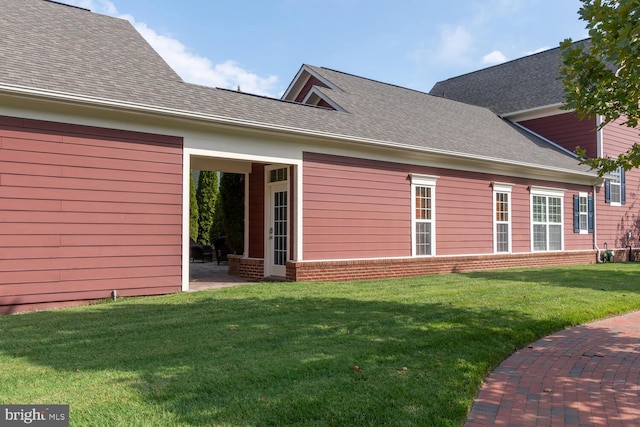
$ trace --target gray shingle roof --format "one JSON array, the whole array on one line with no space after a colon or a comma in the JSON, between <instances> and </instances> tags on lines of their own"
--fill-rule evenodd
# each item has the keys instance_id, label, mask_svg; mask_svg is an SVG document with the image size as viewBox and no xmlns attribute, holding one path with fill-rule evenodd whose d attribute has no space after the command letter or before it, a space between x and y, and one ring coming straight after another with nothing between
<instances>
[{"instance_id":1,"label":"gray shingle roof","mask_svg":"<svg viewBox=\"0 0 640 427\"><path fill-rule=\"evenodd\" d=\"M309 70L330 81L342 90L319 88L325 95L344 108L346 112L310 107L279 100L185 83L177 75L142 38L129 22L41 0L0 0L0 14L3 20L0 26L0 86L19 86L109 100L192 114L211 120L228 120L239 125L266 127L342 138L349 140L466 157L489 159L509 164L524 164L544 169L559 169L584 174L588 169L578 165L574 158L558 148L525 132L493 114L490 110L323 68L308 66Z\"/></svg>"},{"instance_id":2,"label":"gray shingle roof","mask_svg":"<svg viewBox=\"0 0 640 427\"><path fill-rule=\"evenodd\" d=\"M502 115L563 103L563 87L559 75L561 63L560 48L555 48L463 75L455 77L436 83L429 93L438 96L488 108L497 114Z\"/></svg>"}]
</instances>

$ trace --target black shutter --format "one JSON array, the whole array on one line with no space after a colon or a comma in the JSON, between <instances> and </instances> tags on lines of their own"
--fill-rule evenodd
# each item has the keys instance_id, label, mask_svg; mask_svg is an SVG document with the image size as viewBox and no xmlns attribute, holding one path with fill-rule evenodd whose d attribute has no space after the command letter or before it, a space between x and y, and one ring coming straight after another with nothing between
<instances>
[{"instance_id":1,"label":"black shutter","mask_svg":"<svg viewBox=\"0 0 640 427\"><path fill-rule=\"evenodd\" d=\"M580 226L579 222L580 214L580 204L579 195L575 194L574 196L573 194L573 223L574 233L579 233L580 231Z\"/></svg>"},{"instance_id":2,"label":"black shutter","mask_svg":"<svg viewBox=\"0 0 640 427\"><path fill-rule=\"evenodd\" d=\"M588 199L588 232L590 233L594 233L594 196L589 194Z\"/></svg>"},{"instance_id":3,"label":"black shutter","mask_svg":"<svg viewBox=\"0 0 640 427\"><path fill-rule=\"evenodd\" d=\"M605 179L605 203L611 203L611 197L610 190L611 182L608 178L606 181Z\"/></svg>"}]
</instances>

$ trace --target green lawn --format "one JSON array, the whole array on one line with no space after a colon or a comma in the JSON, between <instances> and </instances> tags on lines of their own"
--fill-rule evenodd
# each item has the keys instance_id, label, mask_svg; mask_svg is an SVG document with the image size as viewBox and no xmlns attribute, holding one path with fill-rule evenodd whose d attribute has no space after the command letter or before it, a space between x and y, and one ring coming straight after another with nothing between
<instances>
[{"instance_id":1,"label":"green lawn","mask_svg":"<svg viewBox=\"0 0 640 427\"><path fill-rule=\"evenodd\" d=\"M606 264L589 266L440 275L406 279L342 283L271 283L158 297L134 298L70 309L0 317L0 404L70 404L72 426L233 426L277 425L342 426L459 426L464 420L482 380L498 363L518 348L561 328L640 308L640 264Z\"/></svg>"}]
</instances>

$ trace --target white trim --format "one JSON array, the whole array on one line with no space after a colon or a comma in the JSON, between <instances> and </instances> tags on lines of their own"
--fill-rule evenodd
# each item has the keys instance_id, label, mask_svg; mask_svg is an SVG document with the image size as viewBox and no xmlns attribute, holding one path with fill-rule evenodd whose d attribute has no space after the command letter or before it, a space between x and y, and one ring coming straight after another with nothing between
<instances>
[{"instance_id":1,"label":"white trim","mask_svg":"<svg viewBox=\"0 0 640 427\"><path fill-rule=\"evenodd\" d=\"M565 104L561 103L556 103L544 106L528 109L502 114L500 116L507 119L514 121L524 121L529 120L556 115L565 114L574 110L564 110L560 108Z\"/></svg>"},{"instance_id":2,"label":"white trim","mask_svg":"<svg viewBox=\"0 0 640 427\"><path fill-rule=\"evenodd\" d=\"M321 91L318 87L314 86L310 90L302 101L302 104L316 106L318 105L314 103L310 104L309 100L312 96L316 96L320 99L328 103L334 109L341 112L347 111L330 98L323 93Z\"/></svg>"},{"instance_id":3,"label":"white trim","mask_svg":"<svg viewBox=\"0 0 640 427\"><path fill-rule=\"evenodd\" d=\"M555 147L577 159L578 157L576 153L571 151L549 139L545 137L518 123L513 122L514 125L532 135L543 140L549 144L554 146Z\"/></svg>"},{"instance_id":4,"label":"white trim","mask_svg":"<svg viewBox=\"0 0 640 427\"><path fill-rule=\"evenodd\" d=\"M565 237L565 221L564 216L565 212L564 201L564 192L567 190L547 187L535 186L530 186L530 250L535 253L544 252L560 252L564 251ZM547 219L544 223L534 223L534 204L533 200L534 196L547 197L546 210L545 215ZM547 228L546 231L546 250L535 250L534 227L537 224L545 224ZM548 199L549 197L560 198L560 223L549 223L548 211L549 207ZM561 239L560 245L560 249L549 250L549 225L560 225L561 231L560 235Z\"/></svg>"},{"instance_id":5,"label":"white trim","mask_svg":"<svg viewBox=\"0 0 640 427\"><path fill-rule=\"evenodd\" d=\"M456 163L456 160L473 163L470 165L456 165L455 169L488 173L495 170L503 174L527 178L561 180L565 182L580 184L586 183L580 177L584 178L590 185L602 181L594 171L583 172L541 165L502 159L489 156L479 156L475 154L460 153L436 148L426 148L413 146L400 143L338 134L259 122L173 109L157 107L141 104L85 97L70 94L32 89L23 87L0 85L0 93L9 91L19 96L45 98L47 102L67 102L125 111L136 111L153 115L169 116L178 119L194 120L219 125L233 125L233 126L286 133L301 136L318 137L342 143L346 142L384 148L401 149L405 155L409 153L419 153L431 156L446 156L449 163ZM434 159L431 165L443 167L439 159ZM496 165L503 165L509 171L501 172ZM474 166L480 163L487 163L482 167ZM567 175L562 177L557 175Z\"/></svg>"},{"instance_id":6,"label":"white trim","mask_svg":"<svg viewBox=\"0 0 640 427\"><path fill-rule=\"evenodd\" d=\"M269 238L269 232L267 231L271 226L273 222L273 208L271 200L271 192L274 187L281 187L287 190L287 202L288 212L291 212L291 196L290 185L291 165L285 164L271 164L264 167L264 180L265 184L264 191L265 195L264 200L264 277L270 277L274 275L273 250L272 246L273 240ZM287 227L286 258L285 265L281 267L285 274L278 274L278 276L286 277L286 261L290 261L291 245L291 234L290 230L291 222L291 215L287 214ZM270 182L269 178L271 170L283 169L284 167L287 171L287 180L275 182Z\"/></svg>"},{"instance_id":7,"label":"white trim","mask_svg":"<svg viewBox=\"0 0 640 427\"><path fill-rule=\"evenodd\" d=\"M528 187L531 194L536 193L537 195L541 195L557 197L564 197L564 193L568 190L564 189L561 189L549 187L537 186L532 186Z\"/></svg>"},{"instance_id":8,"label":"white trim","mask_svg":"<svg viewBox=\"0 0 640 427\"><path fill-rule=\"evenodd\" d=\"M597 157L603 157L604 149L604 141L603 128L600 128L603 122L603 118L601 115L597 115L596 118L596 125L597 133L596 131L597 145Z\"/></svg>"},{"instance_id":9,"label":"white trim","mask_svg":"<svg viewBox=\"0 0 640 427\"><path fill-rule=\"evenodd\" d=\"M293 164L292 168L295 173L295 178L293 184L293 191L296 196L295 201L295 214L293 228L294 226L293 234L295 247L294 256L294 261L301 261L303 258L303 245L304 241L303 230L303 203L304 199L303 194L303 169L302 165Z\"/></svg>"},{"instance_id":10,"label":"white trim","mask_svg":"<svg viewBox=\"0 0 640 427\"><path fill-rule=\"evenodd\" d=\"M507 256L512 255L514 256L530 254L541 254L552 253L571 252L571 253L578 252L592 253L593 249L575 249L577 250L563 251L547 251L500 253L469 253L450 255L438 255L436 258L440 259L462 257L484 257ZM384 257L362 258L352 258L330 259L307 260L299 261L301 263L344 262L386 260L418 260L426 258L424 257L417 257L398 256L394 257Z\"/></svg>"},{"instance_id":11,"label":"white trim","mask_svg":"<svg viewBox=\"0 0 640 427\"><path fill-rule=\"evenodd\" d=\"M414 185L423 186L435 186L436 182L439 178L439 176L426 175L418 174L410 174L411 183Z\"/></svg>"},{"instance_id":12,"label":"white trim","mask_svg":"<svg viewBox=\"0 0 640 427\"><path fill-rule=\"evenodd\" d=\"M299 94L302 89L306 84L311 77L315 77L317 79L329 88L334 90L343 91L330 81L329 81L312 70L308 65L304 64L300 69L288 87L285 91L281 98L283 100L293 101ZM302 80L301 79L303 76L305 72L309 75L306 79Z\"/></svg>"},{"instance_id":13,"label":"white trim","mask_svg":"<svg viewBox=\"0 0 640 427\"><path fill-rule=\"evenodd\" d=\"M578 195L578 213L579 211L578 220L579 234L589 234L589 211L588 207L589 194L585 192L579 192ZM587 228L583 230L580 226L580 218L582 215L580 208L581 205L579 200L583 198L586 199L586 204L587 208L586 215L586 219L585 223ZM594 200L594 206L595 204L595 198ZM594 229L595 227L595 222L594 224Z\"/></svg>"},{"instance_id":14,"label":"white trim","mask_svg":"<svg viewBox=\"0 0 640 427\"><path fill-rule=\"evenodd\" d=\"M494 192L512 193L512 188L516 185L509 183L493 182L492 185Z\"/></svg>"},{"instance_id":15,"label":"white trim","mask_svg":"<svg viewBox=\"0 0 640 427\"><path fill-rule=\"evenodd\" d=\"M436 256L436 182L439 177L435 176L415 174L410 174L411 182L411 253L412 257L432 257ZM427 222L431 225L430 232L430 243L431 253L424 255L418 255L416 248L416 233L417 229L416 208L416 187L426 187L430 189L431 213L431 218Z\"/></svg>"},{"instance_id":16,"label":"white trim","mask_svg":"<svg viewBox=\"0 0 640 427\"><path fill-rule=\"evenodd\" d=\"M493 250L495 254L499 254L512 253L512 211L512 199L511 195L514 184L494 182L492 184L493 190L492 194L493 200L492 199L493 211ZM507 241L508 249L507 251L498 251L497 232L497 227L498 223L497 218L497 206L496 195L500 193L508 194L507 205L508 221L506 221L508 229ZM499 222L502 224L505 222Z\"/></svg>"},{"instance_id":17,"label":"white trim","mask_svg":"<svg viewBox=\"0 0 640 427\"><path fill-rule=\"evenodd\" d=\"M182 176L183 180L182 201L182 265L181 290L184 292L189 291L190 285L190 229L190 180L191 176L190 172L191 168L190 155L186 150L183 150L183 159Z\"/></svg>"}]
</instances>

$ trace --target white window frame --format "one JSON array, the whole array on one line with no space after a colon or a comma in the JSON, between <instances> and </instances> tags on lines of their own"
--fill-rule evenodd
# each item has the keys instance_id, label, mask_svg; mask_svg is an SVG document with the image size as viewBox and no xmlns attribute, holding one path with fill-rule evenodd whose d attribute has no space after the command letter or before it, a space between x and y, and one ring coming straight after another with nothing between
<instances>
[{"instance_id":1,"label":"white window frame","mask_svg":"<svg viewBox=\"0 0 640 427\"><path fill-rule=\"evenodd\" d=\"M553 188L534 186L530 186L530 226L531 252L546 252L563 251L565 242L564 233L564 194L566 190ZM546 210L545 214L546 220L543 222L534 222L534 196L545 197L546 199ZM560 223L551 223L549 220L549 198L560 198ZM545 249L543 250L535 249L535 241L534 230L536 225L546 225L546 236ZM560 225L560 249L549 249L549 225Z\"/></svg>"},{"instance_id":2,"label":"white window frame","mask_svg":"<svg viewBox=\"0 0 640 427\"><path fill-rule=\"evenodd\" d=\"M609 179L609 193L610 203L609 201L610 206L622 206L622 189L621 174L620 167L614 171L608 173L614 178ZM613 197L613 192L614 186L617 187L617 194L618 196L616 201Z\"/></svg>"},{"instance_id":3,"label":"white window frame","mask_svg":"<svg viewBox=\"0 0 640 427\"><path fill-rule=\"evenodd\" d=\"M511 195L514 184L494 182L492 185L493 189L493 243L494 243L493 247L494 253L512 253L512 205L511 201L512 199ZM497 194L507 194L507 203L508 221L497 221ZM506 251L499 251L498 248L498 237L497 239L498 224L507 224L508 230L507 240L508 250Z\"/></svg>"},{"instance_id":4,"label":"white window frame","mask_svg":"<svg viewBox=\"0 0 640 427\"><path fill-rule=\"evenodd\" d=\"M410 174L411 184L411 235L412 257L431 257L436 255L435 239L436 233L436 181L440 177L436 176L416 174ZM431 206L431 219L427 220L416 220L416 188L425 187L430 188ZM431 253L424 255L417 255L416 225L418 222L431 223L430 238L430 243Z\"/></svg>"},{"instance_id":5,"label":"white window frame","mask_svg":"<svg viewBox=\"0 0 640 427\"><path fill-rule=\"evenodd\" d=\"M589 234L589 208L588 193L582 193L582 192L578 194L579 216L578 222L579 226L579 234ZM583 200L585 209L584 211L582 210L583 204Z\"/></svg>"}]
</instances>

